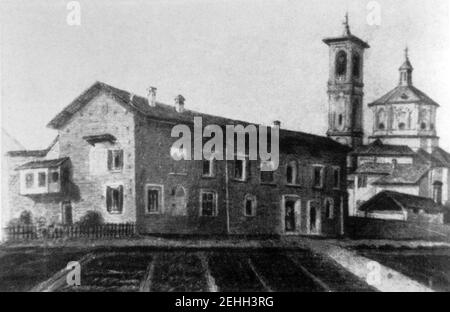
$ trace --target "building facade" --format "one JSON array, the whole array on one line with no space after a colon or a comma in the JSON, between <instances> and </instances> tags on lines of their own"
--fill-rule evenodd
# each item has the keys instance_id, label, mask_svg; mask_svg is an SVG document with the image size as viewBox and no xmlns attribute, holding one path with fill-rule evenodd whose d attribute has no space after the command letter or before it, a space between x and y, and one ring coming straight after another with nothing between
<instances>
[{"instance_id":1,"label":"building facade","mask_svg":"<svg viewBox=\"0 0 450 312\"><path fill-rule=\"evenodd\" d=\"M105 84L97 82L80 95L47 125L58 132L57 139L44 151L10 151L8 155L9 176L9 219L4 226L21 220L24 214L33 222L49 225L65 225L79 222L89 214L96 213L104 223L119 223L134 222L140 234L206 234L279 235L291 234L328 235L334 236L343 234L344 216L347 210L346 181L346 154L350 149L327 138L288 130L279 130L279 167L274 171L261 171L262 160L249 160L248 155L232 160L175 160L173 156L186 150L173 150L173 144L178 138L171 135L174 125L186 125L193 133L194 117L202 117L203 126L214 124L223 128L227 125L242 125L246 127L249 123L204 114L185 109L183 96L177 96L174 106L156 102L156 89L150 87L148 97L141 97Z\"/></svg>"}]
</instances>

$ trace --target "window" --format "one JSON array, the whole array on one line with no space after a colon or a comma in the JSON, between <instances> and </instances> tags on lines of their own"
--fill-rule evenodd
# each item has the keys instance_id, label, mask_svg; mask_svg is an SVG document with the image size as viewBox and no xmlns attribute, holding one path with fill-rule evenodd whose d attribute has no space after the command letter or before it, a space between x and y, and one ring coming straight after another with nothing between
<instances>
[{"instance_id":1,"label":"window","mask_svg":"<svg viewBox=\"0 0 450 312\"><path fill-rule=\"evenodd\" d=\"M315 165L317 166L313 166L313 187L315 187L319 188L323 187L323 174L324 170L323 166L321 166Z\"/></svg>"},{"instance_id":2,"label":"window","mask_svg":"<svg viewBox=\"0 0 450 312\"><path fill-rule=\"evenodd\" d=\"M123 209L123 187L124 186L121 185L117 186L107 186L106 189L106 201L107 211L112 214L115 214L122 213Z\"/></svg>"},{"instance_id":3,"label":"window","mask_svg":"<svg viewBox=\"0 0 450 312\"><path fill-rule=\"evenodd\" d=\"M433 183L433 199L436 203L441 204L442 204L442 187L443 183L439 181L437 181Z\"/></svg>"},{"instance_id":4,"label":"window","mask_svg":"<svg viewBox=\"0 0 450 312\"><path fill-rule=\"evenodd\" d=\"M208 191L202 190L200 193L200 200L201 212L200 210L201 216L216 216L217 214L217 196L215 191Z\"/></svg>"},{"instance_id":5,"label":"window","mask_svg":"<svg viewBox=\"0 0 450 312\"><path fill-rule=\"evenodd\" d=\"M367 186L367 176L365 175L358 175L358 188L366 188Z\"/></svg>"},{"instance_id":6,"label":"window","mask_svg":"<svg viewBox=\"0 0 450 312\"><path fill-rule=\"evenodd\" d=\"M360 56L358 54L354 54L352 58L353 66L353 75L355 78L359 78L360 76Z\"/></svg>"},{"instance_id":7,"label":"window","mask_svg":"<svg viewBox=\"0 0 450 312\"><path fill-rule=\"evenodd\" d=\"M421 125L421 130L426 130L427 126L425 122L422 122Z\"/></svg>"},{"instance_id":8,"label":"window","mask_svg":"<svg viewBox=\"0 0 450 312\"><path fill-rule=\"evenodd\" d=\"M28 173L27 175L26 173L25 180L26 184L25 182L27 188L32 188L34 184L34 174L32 173Z\"/></svg>"},{"instance_id":9,"label":"window","mask_svg":"<svg viewBox=\"0 0 450 312\"><path fill-rule=\"evenodd\" d=\"M173 188L171 192L172 200L171 215L186 215L186 194L185 190L181 185L177 185L177 186Z\"/></svg>"},{"instance_id":10,"label":"window","mask_svg":"<svg viewBox=\"0 0 450 312\"><path fill-rule=\"evenodd\" d=\"M384 130L385 128L384 122L383 124L382 122L378 124L378 129L380 130Z\"/></svg>"},{"instance_id":11,"label":"window","mask_svg":"<svg viewBox=\"0 0 450 312\"><path fill-rule=\"evenodd\" d=\"M123 150L108 150L108 170L113 171L115 171L122 170L123 166Z\"/></svg>"},{"instance_id":12,"label":"window","mask_svg":"<svg viewBox=\"0 0 450 312\"><path fill-rule=\"evenodd\" d=\"M159 213L162 211L163 203L162 204L163 199L162 197L163 191L163 187L160 185L146 185L145 200L146 209L146 213Z\"/></svg>"},{"instance_id":13,"label":"window","mask_svg":"<svg viewBox=\"0 0 450 312\"><path fill-rule=\"evenodd\" d=\"M244 199L244 215L247 216L256 216L256 197L253 195L247 194Z\"/></svg>"},{"instance_id":14,"label":"window","mask_svg":"<svg viewBox=\"0 0 450 312\"><path fill-rule=\"evenodd\" d=\"M54 183L55 183L59 181L59 172L52 172L51 177L51 182Z\"/></svg>"},{"instance_id":15,"label":"window","mask_svg":"<svg viewBox=\"0 0 450 312\"><path fill-rule=\"evenodd\" d=\"M325 208L325 212L326 218L331 219L333 219L334 215L334 203L333 199L329 198L326 198L324 204Z\"/></svg>"},{"instance_id":16,"label":"window","mask_svg":"<svg viewBox=\"0 0 450 312\"><path fill-rule=\"evenodd\" d=\"M296 184L297 182L297 165L296 161L292 161L288 163L286 170L286 175L287 183L290 184Z\"/></svg>"},{"instance_id":17,"label":"window","mask_svg":"<svg viewBox=\"0 0 450 312\"><path fill-rule=\"evenodd\" d=\"M203 161L202 168L202 175L208 177L210 177L214 176L214 161L213 159L209 160L204 159Z\"/></svg>"},{"instance_id":18,"label":"window","mask_svg":"<svg viewBox=\"0 0 450 312\"><path fill-rule=\"evenodd\" d=\"M405 123L401 122L401 124L400 122L398 126L399 130L404 130L406 126Z\"/></svg>"},{"instance_id":19,"label":"window","mask_svg":"<svg viewBox=\"0 0 450 312\"><path fill-rule=\"evenodd\" d=\"M345 51L340 51L337 53L336 60L336 76L340 77L341 76L345 76L347 68L347 55Z\"/></svg>"},{"instance_id":20,"label":"window","mask_svg":"<svg viewBox=\"0 0 450 312\"><path fill-rule=\"evenodd\" d=\"M341 114L339 114L338 119L338 125L341 126L342 126L343 122L343 115Z\"/></svg>"},{"instance_id":21,"label":"window","mask_svg":"<svg viewBox=\"0 0 450 312\"><path fill-rule=\"evenodd\" d=\"M261 165L260 175L261 183L273 183L274 181L274 171L272 170L274 167L274 166L273 162L269 161L261 161L260 167ZM262 170L263 168L267 170Z\"/></svg>"},{"instance_id":22,"label":"window","mask_svg":"<svg viewBox=\"0 0 450 312\"><path fill-rule=\"evenodd\" d=\"M243 181L246 180L246 161L242 159L237 159L235 160L234 161L234 179Z\"/></svg>"},{"instance_id":23,"label":"window","mask_svg":"<svg viewBox=\"0 0 450 312\"><path fill-rule=\"evenodd\" d=\"M38 175L38 186L41 187L45 187L46 185L46 173L44 172L39 172Z\"/></svg>"},{"instance_id":24,"label":"window","mask_svg":"<svg viewBox=\"0 0 450 312\"><path fill-rule=\"evenodd\" d=\"M338 189L340 188L340 168L338 167L334 167L333 170L333 188Z\"/></svg>"}]
</instances>

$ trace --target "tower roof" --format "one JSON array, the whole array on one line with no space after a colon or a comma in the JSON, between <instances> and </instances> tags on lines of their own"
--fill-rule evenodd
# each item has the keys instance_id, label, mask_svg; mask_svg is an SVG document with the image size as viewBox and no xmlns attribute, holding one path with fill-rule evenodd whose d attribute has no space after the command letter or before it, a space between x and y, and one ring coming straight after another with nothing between
<instances>
[{"instance_id":1,"label":"tower roof","mask_svg":"<svg viewBox=\"0 0 450 312\"><path fill-rule=\"evenodd\" d=\"M322 41L328 45L345 41L350 41L359 45L363 47L364 48L370 48L370 47L366 42L359 38L351 34L350 28L349 24L348 13L345 15L345 19L343 23L344 27L344 31L342 36L338 37L326 38Z\"/></svg>"},{"instance_id":2,"label":"tower roof","mask_svg":"<svg viewBox=\"0 0 450 312\"><path fill-rule=\"evenodd\" d=\"M399 85L395 88L378 99L368 105L370 107L376 105L396 104L419 103L437 106L440 106L438 104L422 91L413 86L412 81L412 75L413 67L409 59L407 46L404 51L405 55L405 60L399 69L400 73L400 78Z\"/></svg>"},{"instance_id":3,"label":"tower roof","mask_svg":"<svg viewBox=\"0 0 450 312\"><path fill-rule=\"evenodd\" d=\"M400 71L407 70L413 70L413 67L409 59L409 54L408 56L409 51L407 46L405 49L405 60L404 62L399 69Z\"/></svg>"}]
</instances>

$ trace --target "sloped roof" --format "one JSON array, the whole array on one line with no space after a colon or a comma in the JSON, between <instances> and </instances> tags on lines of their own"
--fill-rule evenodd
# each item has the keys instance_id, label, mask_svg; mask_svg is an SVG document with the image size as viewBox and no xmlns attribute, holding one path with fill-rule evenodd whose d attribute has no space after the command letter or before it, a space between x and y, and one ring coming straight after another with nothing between
<instances>
[{"instance_id":1,"label":"sloped roof","mask_svg":"<svg viewBox=\"0 0 450 312\"><path fill-rule=\"evenodd\" d=\"M357 168L356 173L361 174L389 174L391 173L393 169L393 165L390 163L379 163L372 162L368 163L365 163L361 165Z\"/></svg>"},{"instance_id":2,"label":"sloped roof","mask_svg":"<svg viewBox=\"0 0 450 312\"><path fill-rule=\"evenodd\" d=\"M431 155L435 158L442 162L443 165L447 167L450 167L450 154L441 148L439 147L435 147L437 148L434 148Z\"/></svg>"},{"instance_id":3,"label":"sloped roof","mask_svg":"<svg viewBox=\"0 0 450 312\"><path fill-rule=\"evenodd\" d=\"M416 152L416 156L415 158L418 163L429 164L433 166L434 167L447 167L450 165L446 161L439 158L434 155L422 149L420 149Z\"/></svg>"},{"instance_id":4,"label":"sloped roof","mask_svg":"<svg viewBox=\"0 0 450 312\"><path fill-rule=\"evenodd\" d=\"M101 82L96 82L59 113L49 122L48 127L58 129L68 122L74 114L101 92L105 92L111 95L121 104L135 112L142 114L149 118L176 123L187 123L192 124L195 117L202 117L202 125L211 124L222 126L239 124L245 126L252 124L257 125L253 123L206 114L190 110L186 110L180 113L176 111L174 105L168 105L157 102L155 107L151 107L148 103L147 98L135 95L131 93L111 86ZM280 140L289 145L292 140L299 141L303 143L313 145L317 148L329 149L332 148L345 152L349 151L348 147L340 144L326 137L301 132L285 130L280 129Z\"/></svg>"},{"instance_id":5,"label":"sloped roof","mask_svg":"<svg viewBox=\"0 0 450 312\"><path fill-rule=\"evenodd\" d=\"M328 45L331 43L346 41L350 41L358 44L365 48L370 48L369 44L361 39L349 33L349 34L344 35L339 37L327 38L323 39L323 42L327 44Z\"/></svg>"},{"instance_id":6,"label":"sloped roof","mask_svg":"<svg viewBox=\"0 0 450 312\"><path fill-rule=\"evenodd\" d=\"M382 177L373 183L375 185L399 185L408 184L413 185L417 184L424 175L429 171L430 167L429 165L419 164L398 164L390 174L386 176Z\"/></svg>"},{"instance_id":7,"label":"sloped roof","mask_svg":"<svg viewBox=\"0 0 450 312\"><path fill-rule=\"evenodd\" d=\"M360 206L359 210L368 212L373 211L401 211L405 209L416 210L422 209L427 213L439 213L444 211L444 207L440 205L435 202L430 198L423 197L406 194L392 191L384 191L379 193Z\"/></svg>"},{"instance_id":8,"label":"sloped roof","mask_svg":"<svg viewBox=\"0 0 450 312\"><path fill-rule=\"evenodd\" d=\"M62 158L46 160L32 161L24 164L16 168L16 170L30 169L43 168L52 168L61 166L63 163L69 159L69 157L66 157Z\"/></svg>"},{"instance_id":9,"label":"sloped roof","mask_svg":"<svg viewBox=\"0 0 450 312\"><path fill-rule=\"evenodd\" d=\"M56 136L54 139L46 149L40 150L21 150L11 151L7 152L7 155L11 157L45 157L52 147L58 142L60 136Z\"/></svg>"},{"instance_id":10,"label":"sloped roof","mask_svg":"<svg viewBox=\"0 0 450 312\"><path fill-rule=\"evenodd\" d=\"M376 105L383 105L397 103L401 104L412 103L418 103L418 102L430 105L439 106L439 105L427 95L412 85L402 86L400 85L395 88L389 92L373 102L368 105L370 107Z\"/></svg>"},{"instance_id":11,"label":"sloped roof","mask_svg":"<svg viewBox=\"0 0 450 312\"><path fill-rule=\"evenodd\" d=\"M412 156L416 153L409 147L405 145L393 145L383 144L381 140L378 139L368 145L363 145L356 148L351 154L354 155L373 155L396 156Z\"/></svg>"}]
</instances>

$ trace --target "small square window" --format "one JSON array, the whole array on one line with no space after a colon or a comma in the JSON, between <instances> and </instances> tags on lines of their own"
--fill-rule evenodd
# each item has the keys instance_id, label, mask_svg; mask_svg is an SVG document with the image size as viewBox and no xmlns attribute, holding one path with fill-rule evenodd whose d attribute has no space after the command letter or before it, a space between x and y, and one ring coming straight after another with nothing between
<instances>
[{"instance_id":1,"label":"small square window","mask_svg":"<svg viewBox=\"0 0 450 312\"><path fill-rule=\"evenodd\" d=\"M256 197L252 195L246 195L244 201L244 215L247 216L255 216L256 214Z\"/></svg>"},{"instance_id":2,"label":"small square window","mask_svg":"<svg viewBox=\"0 0 450 312\"><path fill-rule=\"evenodd\" d=\"M59 172L52 172L51 177L52 184L53 183L57 183L59 180Z\"/></svg>"},{"instance_id":3,"label":"small square window","mask_svg":"<svg viewBox=\"0 0 450 312\"><path fill-rule=\"evenodd\" d=\"M200 197L201 201L201 216L216 216L217 214L217 209L216 200L217 196L215 192L213 191L201 191Z\"/></svg>"},{"instance_id":4,"label":"small square window","mask_svg":"<svg viewBox=\"0 0 450 312\"><path fill-rule=\"evenodd\" d=\"M34 174L32 173L28 173L27 175L26 173L25 179L25 183L27 188L32 188L34 184Z\"/></svg>"},{"instance_id":5,"label":"small square window","mask_svg":"<svg viewBox=\"0 0 450 312\"><path fill-rule=\"evenodd\" d=\"M44 172L39 172L38 175L38 186L41 187L47 186L46 185L46 173Z\"/></svg>"},{"instance_id":6,"label":"small square window","mask_svg":"<svg viewBox=\"0 0 450 312\"><path fill-rule=\"evenodd\" d=\"M340 168L334 168L333 171L333 188L338 189L340 188Z\"/></svg>"},{"instance_id":7,"label":"small square window","mask_svg":"<svg viewBox=\"0 0 450 312\"><path fill-rule=\"evenodd\" d=\"M245 180L246 176L245 169L245 160L240 159L236 159L235 161L234 159L234 178L238 180Z\"/></svg>"},{"instance_id":8,"label":"small square window","mask_svg":"<svg viewBox=\"0 0 450 312\"><path fill-rule=\"evenodd\" d=\"M323 187L323 174L324 168L321 166L314 166L313 169L313 186L317 188L319 188Z\"/></svg>"},{"instance_id":9,"label":"small square window","mask_svg":"<svg viewBox=\"0 0 450 312\"><path fill-rule=\"evenodd\" d=\"M115 171L122 170L123 166L123 150L108 150L108 170L113 171Z\"/></svg>"},{"instance_id":10,"label":"small square window","mask_svg":"<svg viewBox=\"0 0 450 312\"><path fill-rule=\"evenodd\" d=\"M116 213L114 214L122 213L123 209L123 186L121 185L119 186L107 186L106 193L106 201L107 211L110 213Z\"/></svg>"},{"instance_id":11,"label":"small square window","mask_svg":"<svg viewBox=\"0 0 450 312\"><path fill-rule=\"evenodd\" d=\"M162 209L162 186L154 185L148 185L146 188L146 212L149 213L160 213Z\"/></svg>"}]
</instances>

